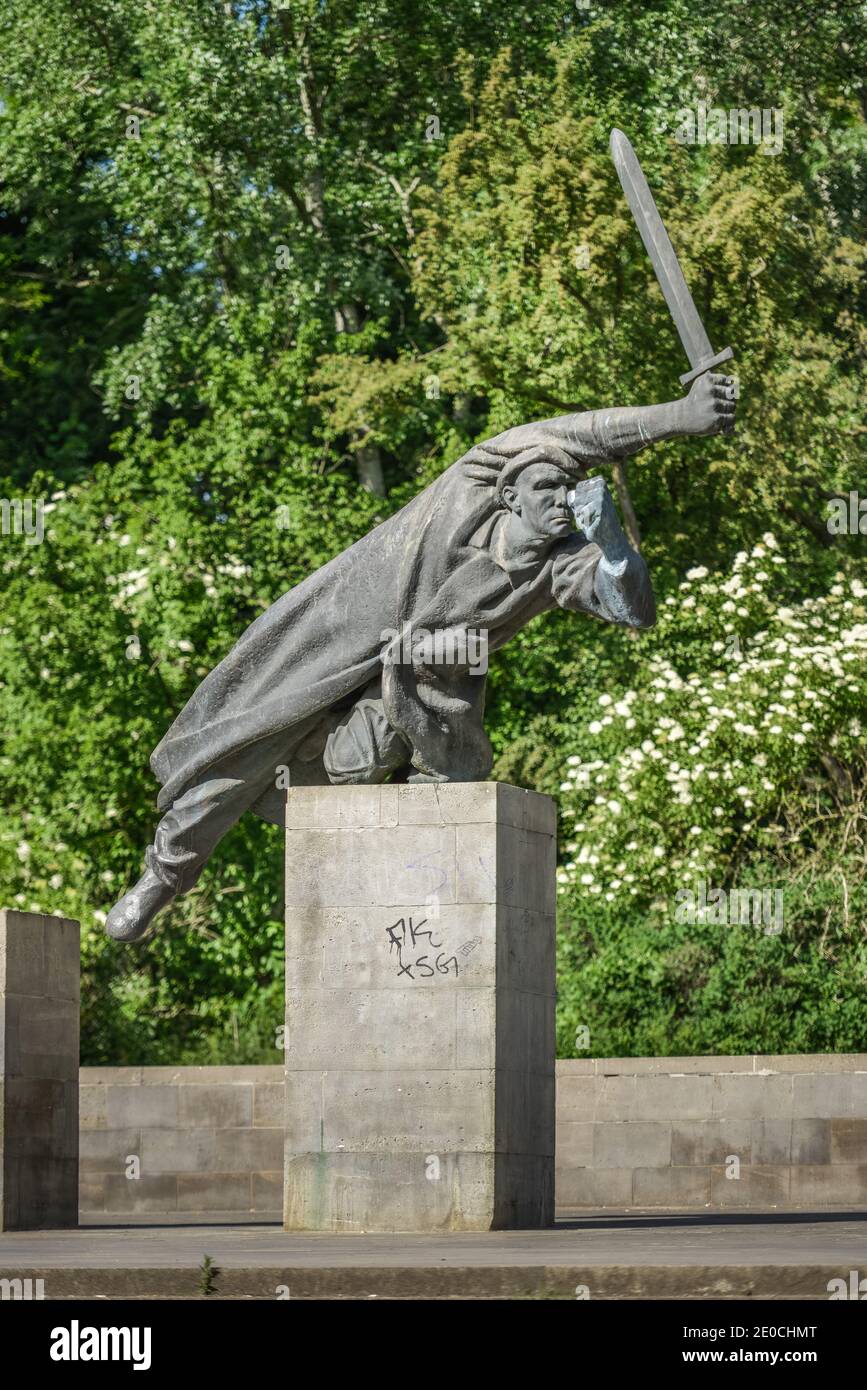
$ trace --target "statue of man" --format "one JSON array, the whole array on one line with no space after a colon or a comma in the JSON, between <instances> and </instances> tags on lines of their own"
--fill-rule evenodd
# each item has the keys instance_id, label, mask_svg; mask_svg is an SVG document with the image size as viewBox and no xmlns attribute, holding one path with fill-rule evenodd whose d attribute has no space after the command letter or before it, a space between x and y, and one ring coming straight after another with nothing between
<instances>
[{"instance_id":1,"label":"statue of man","mask_svg":"<svg viewBox=\"0 0 867 1390\"><path fill-rule=\"evenodd\" d=\"M217 842L247 810L282 825L287 785L484 780L492 768L492 752L483 727L485 664L469 655L473 641L494 652L535 616L558 606L622 625L645 629L655 621L655 603L646 564L627 540L605 482L587 470L628 456L657 441L733 430L736 392L732 378L708 372L695 380L687 397L658 405L584 412L512 428L467 453L405 507L286 594L255 620L223 661L204 679L152 755L151 766L162 788L157 805L162 814L140 881L110 910L105 928L116 940L136 941L174 896L190 891Z\"/></svg>"}]
</instances>

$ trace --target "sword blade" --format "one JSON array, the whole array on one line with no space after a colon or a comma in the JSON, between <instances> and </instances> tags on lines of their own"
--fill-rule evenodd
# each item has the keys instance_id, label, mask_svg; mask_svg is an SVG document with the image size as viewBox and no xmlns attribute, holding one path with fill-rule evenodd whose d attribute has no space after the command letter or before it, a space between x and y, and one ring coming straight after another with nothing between
<instances>
[{"instance_id":1,"label":"sword blade","mask_svg":"<svg viewBox=\"0 0 867 1390\"><path fill-rule=\"evenodd\" d=\"M673 247L632 145L623 132L615 128L610 135L610 151L622 187L692 369L700 368L714 357L714 351L696 308Z\"/></svg>"}]
</instances>

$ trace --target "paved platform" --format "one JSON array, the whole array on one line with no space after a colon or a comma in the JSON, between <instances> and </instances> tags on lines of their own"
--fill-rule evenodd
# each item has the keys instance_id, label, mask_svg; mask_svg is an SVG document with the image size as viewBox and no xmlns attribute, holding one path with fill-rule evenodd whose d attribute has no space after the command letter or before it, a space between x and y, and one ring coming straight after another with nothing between
<instances>
[{"instance_id":1,"label":"paved platform","mask_svg":"<svg viewBox=\"0 0 867 1390\"><path fill-rule=\"evenodd\" d=\"M591 1298L692 1298L827 1299L830 1278L867 1277L867 1209L829 1212L717 1213L587 1213L547 1230L430 1235L347 1235L284 1233L278 1225L174 1221L170 1218L145 1218L111 1225L94 1216L77 1230L0 1234L0 1279L43 1278L46 1298L195 1298L202 1259L209 1254L220 1272L215 1281L216 1296L227 1298L304 1298L575 1298L578 1286L586 1286Z\"/></svg>"}]
</instances>

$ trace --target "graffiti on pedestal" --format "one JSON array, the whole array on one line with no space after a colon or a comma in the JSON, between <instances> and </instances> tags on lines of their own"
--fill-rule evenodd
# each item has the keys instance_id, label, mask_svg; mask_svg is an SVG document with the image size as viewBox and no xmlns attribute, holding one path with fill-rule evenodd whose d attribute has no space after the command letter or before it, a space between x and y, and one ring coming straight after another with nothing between
<instances>
[{"instance_id":1,"label":"graffiti on pedestal","mask_svg":"<svg viewBox=\"0 0 867 1390\"><path fill-rule=\"evenodd\" d=\"M409 916L402 917L386 929L390 954L396 956L397 976L411 981L436 979L451 975L458 978L459 970L457 956L449 954L441 939L435 941L433 929L426 929L429 920L425 917L417 922Z\"/></svg>"}]
</instances>

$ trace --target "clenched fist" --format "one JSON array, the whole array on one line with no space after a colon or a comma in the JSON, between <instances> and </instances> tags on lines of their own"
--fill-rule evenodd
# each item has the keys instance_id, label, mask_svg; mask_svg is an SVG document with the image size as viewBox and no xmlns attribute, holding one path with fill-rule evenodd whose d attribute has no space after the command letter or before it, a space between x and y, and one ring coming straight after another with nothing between
<instances>
[{"instance_id":1,"label":"clenched fist","mask_svg":"<svg viewBox=\"0 0 867 1390\"><path fill-rule=\"evenodd\" d=\"M598 544L604 553L615 547L619 552L625 544L625 540L616 508L605 481L600 475L578 483L576 488L567 494L567 501L573 514L577 528L582 532L587 540Z\"/></svg>"},{"instance_id":2,"label":"clenched fist","mask_svg":"<svg viewBox=\"0 0 867 1390\"><path fill-rule=\"evenodd\" d=\"M680 402L684 417L684 433L692 435L711 435L721 433L730 433L734 432L737 390L735 377L706 372L694 381L687 397Z\"/></svg>"}]
</instances>

